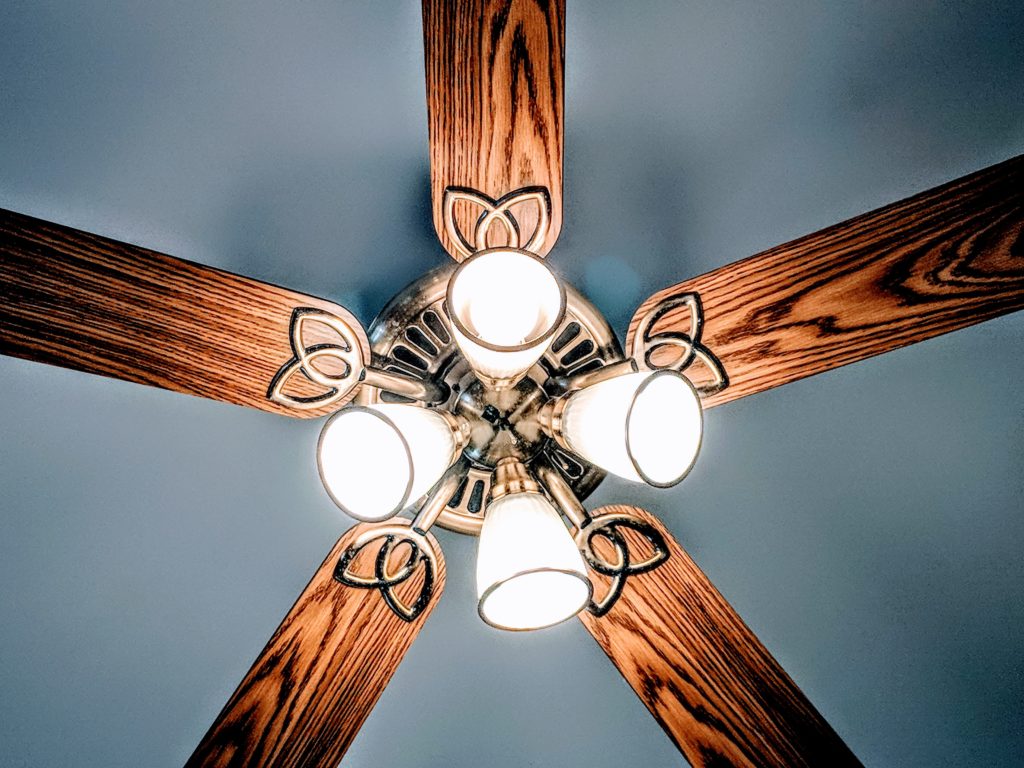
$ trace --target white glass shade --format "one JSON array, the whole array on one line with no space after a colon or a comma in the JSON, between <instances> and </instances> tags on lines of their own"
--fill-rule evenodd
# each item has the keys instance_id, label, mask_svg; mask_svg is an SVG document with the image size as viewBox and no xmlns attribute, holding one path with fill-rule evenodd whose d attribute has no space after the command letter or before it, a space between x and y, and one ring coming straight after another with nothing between
<instances>
[{"instance_id":1,"label":"white glass shade","mask_svg":"<svg viewBox=\"0 0 1024 768\"><path fill-rule=\"evenodd\" d=\"M488 504L479 542L477 568L478 609L481 617L489 624L501 629L520 630L538 629L558 623L575 615L587 605L592 591L582 556L561 517L543 495L534 491L504 496Z\"/></svg>"},{"instance_id":2,"label":"white glass shade","mask_svg":"<svg viewBox=\"0 0 1024 768\"><path fill-rule=\"evenodd\" d=\"M366 407L351 406L341 410L327 421L321 434L318 449L318 465L323 484L334 501L348 516L365 521L380 521L394 516L429 490L457 457L457 440L450 424L440 413L417 406L397 404L379 404Z\"/></svg>"},{"instance_id":3,"label":"white glass shade","mask_svg":"<svg viewBox=\"0 0 1024 768\"><path fill-rule=\"evenodd\" d=\"M561 417L561 435L572 450L590 462L625 479L645 482L658 487L668 487L681 481L693 466L700 447L702 435L702 410L699 398L691 383L681 374L671 371L629 373L592 385L570 396Z\"/></svg>"},{"instance_id":4,"label":"white glass shade","mask_svg":"<svg viewBox=\"0 0 1024 768\"><path fill-rule=\"evenodd\" d=\"M479 252L464 262L451 277L447 295L447 306L457 344L475 371L491 384L499 387L512 385L541 357L565 314L565 290L542 260L526 252L509 249L491 249Z\"/></svg>"}]
</instances>

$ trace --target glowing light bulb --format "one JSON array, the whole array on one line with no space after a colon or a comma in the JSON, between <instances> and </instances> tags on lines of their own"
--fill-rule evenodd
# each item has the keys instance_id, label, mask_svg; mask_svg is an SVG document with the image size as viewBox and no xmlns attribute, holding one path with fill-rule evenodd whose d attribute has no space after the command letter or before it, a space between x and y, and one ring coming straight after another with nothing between
<instances>
[{"instance_id":1,"label":"glowing light bulb","mask_svg":"<svg viewBox=\"0 0 1024 768\"><path fill-rule=\"evenodd\" d=\"M457 345L482 380L499 389L513 386L543 354L565 314L565 290L541 259L527 252L510 249L492 249L479 252L464 262L450 278L447 296L447 305Z\"/></svg>"},{"instance_id":2,"label":"glowing light bulb","mask_svg":"<svg viewBox=\"0 0 1024 768\"><path fill-rule=\"evenodd\" d=\"M488 503L479 541L477 568L478 609L481 617L489 624L501 629L518 630L538 629L558 623L575 615L587 605L592 593L583 558L562 518L532 480L519 481L520 491L504 494ZM500 463L494 488L500 486L502 469ZM513 465L527 479L523 465Z\"/></svg>"},{"instance_id":3,"label":"glowing light bulb","mask_svg":"<svg viewBox=\"0 0 1024 768\"><path fill-rule=\"evenodd\" d=\"M380 521L394 516L428 491L454 461L462 447L450 419L439 412L411 405L378 404L366 407L350 406L338 412L327 421L321 434L318 449L318 464L322 481L332 499L349 516L366 521Z\"/></svg>"},{"instance_id":4,"label":"glowing light bulb","mask_svg":"<svg viewBox=\"0 0 1024 768\"><path fill-rule=\"evenodd\" d=\"M590 462L625 479L645 482L658 487L668 487L681 481L693 466L701 444L703 419L699 397L692 385L683 375L672 371L660 371L653 373L631 373L594 384L570 395L562 412L559 438L572 450Z\"/></svg>"}]
</instances>

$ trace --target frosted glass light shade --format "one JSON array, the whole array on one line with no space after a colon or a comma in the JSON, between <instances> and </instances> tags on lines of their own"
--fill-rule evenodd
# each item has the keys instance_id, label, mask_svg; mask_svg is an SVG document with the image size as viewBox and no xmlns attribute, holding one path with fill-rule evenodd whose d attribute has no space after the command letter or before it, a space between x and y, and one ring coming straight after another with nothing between
<instances>
[{"instance_id":1,"label":"frosted glass light shade","mask_svg":"<svg viewBox=\"0 0 1024 768\"><path fill-rule=\"evenodd\" d=\"M501 497L488 505L479 541L477 567L478 611L485 622L500 629L521 630L538 629L558 623L575 615L588 604L592 591L582 556L561 517L542 494L535 492L522 492Z\"/></svg>"},{"instance_id":2,"label":"frosted glass light shade","mask_svg":"<svg viewBox=\"0 0 1024 768\"><path fill-rule=\"evenodd\" d=\"M541 357L565 314L566 301L564 288L541 259L527 252L511 249L490 249L479 252L463 262L450 279L447 294L447 306L457 345L479 376L498 388L513 385Z\"/></svg>"},{"instance_id":3,"label":"frosted glass light shade","mask_svg":"<svg viewBox=\"0 0 1024 768\"><path fill-rule=\"evenodd\" d=\"M399 404L377 404L369 406L350 406L333 415L324 426L318 445L318 466L324 486L334 502L349 516L362 521L380 521L394 516L429 490L457 457L458 444L451 425L440 413L416 406Z\"/></svg>"},{"instance_id":4,"label":"frosted glass light shade","mask_svg":"<svg viewBox=\"0 0 1024 768\"><path fill-rule=\"evenodd\" d=\"M570 396L561 415L561 436L571 449L590 462L625 479L644 482L659 487L669 487L681 481L693 466L701 444L703 419L699 397L691 383L681 374L671 371L629 373L592 385Z\"/></svg>"}]
</instances>

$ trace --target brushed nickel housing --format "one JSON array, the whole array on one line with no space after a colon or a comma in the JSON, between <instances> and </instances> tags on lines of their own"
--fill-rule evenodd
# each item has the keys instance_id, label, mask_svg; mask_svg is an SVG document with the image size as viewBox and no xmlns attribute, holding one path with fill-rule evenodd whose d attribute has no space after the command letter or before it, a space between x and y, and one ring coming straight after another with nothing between
<instances>
[{"instance_id":1,"label":"brushed nickel housing","mask_svg":"<svg viewBox=\"0 0 1024 768\"><path fill-rule=\"evenodd\" d=\"M401 402L436 408L462 417L468 425L468 439L463 454L466 464L465 479L454 488L441 512L434 512L437 526L473 536L479 533L494 471L502 457L516 458L531 469L544 465L557 471L578 499L585 499L605 477L605 473L562 447L544 433L540 417L545 406L566 392L571 383L606 367L628 365L615 334L598 310L574 288L566 284L566 313L544 355L513 388L497 391L480 381L457 349L445 303L448 281L458 265L449 263L416 280L389 302L368 329L374 368L400 377L420 379L431 392L447 392L447 399L433 405L376 387L362 387L355 401L363 406L379 402Z\"/></svg>"}]
</instances>

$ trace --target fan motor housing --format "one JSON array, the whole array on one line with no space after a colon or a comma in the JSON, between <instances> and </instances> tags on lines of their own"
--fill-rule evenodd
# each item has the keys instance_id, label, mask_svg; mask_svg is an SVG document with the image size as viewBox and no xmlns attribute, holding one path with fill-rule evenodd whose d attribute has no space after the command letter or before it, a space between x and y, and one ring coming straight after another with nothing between
<instances>
[{"instance_id":1,"label":"fan motor housing","mask_svg":"<svg viewBox=\"0 0 1024 768\"><path fill-rule=\"evenodd\" d=\"M457 348L445 306L446 286L457 265L448 263L413 282L392 299L371 324L368 333L375 364L387 370L447 385L450 390L449 400L435 407L460 415L470 423L470 439L464 451L470 469L438 518L437 524L456 532L477 535L482 525L484 507L496 462L503 456L514 456L530 466L543 462L559 471L580 500L591 494L606 473L562 449L541 430L537 415L543 405L564 392L559 381L624 360L622 349L612 329L596 308L575 289L566 285L567 312L547 351L515 387L498 392L480 382ZM371 387L362 388L357 401L365 405L380 402L412 402L406 398Z\"/></svg>"}]
</instances>

